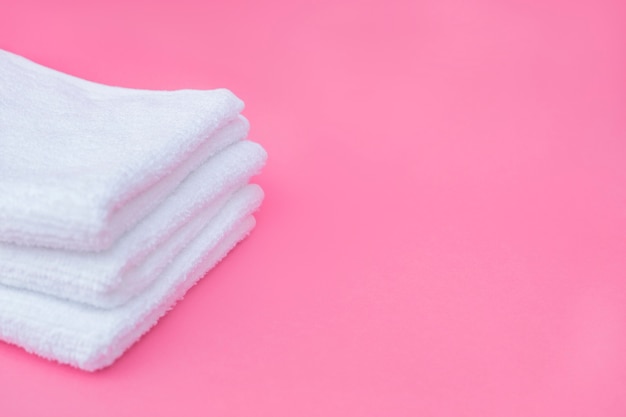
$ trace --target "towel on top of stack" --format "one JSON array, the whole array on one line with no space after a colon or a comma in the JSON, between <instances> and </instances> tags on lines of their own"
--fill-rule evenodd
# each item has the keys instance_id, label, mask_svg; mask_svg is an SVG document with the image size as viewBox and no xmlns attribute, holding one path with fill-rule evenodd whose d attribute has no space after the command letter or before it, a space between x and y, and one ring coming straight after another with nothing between
<instances>
[{"instance_id":1,"label":"towel on top of stack","mask_svg":"<svg viewBox=\"0 0 626 417\"><path fill-rule=\"evenodd\" d=\"M254 227L253 213L260 205L264 196L260 186L247 184L260 171L268 156L260 145L247 140L249 122L240 114L244 104L227 89L211 90L146 91L101 85L55 71L0 49L0 339L18 345L38 355L92 371L111 364L164 314L180 297Z\"/></svg>"}]
</instances>

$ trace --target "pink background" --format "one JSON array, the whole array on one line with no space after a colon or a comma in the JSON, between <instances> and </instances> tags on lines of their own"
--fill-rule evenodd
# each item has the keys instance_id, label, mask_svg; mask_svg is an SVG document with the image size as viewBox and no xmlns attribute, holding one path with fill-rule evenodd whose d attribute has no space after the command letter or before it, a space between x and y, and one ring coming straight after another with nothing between
<instances>
[{"instance_id":1,"label":"pink background","mask_svg":"<svg viewBox=\"0 0 626 417\"><path fill-rule=\"evenodd\" d=\"M196 287L166 318L111 368L93 375L43 360L0 342L0 416L626 416L626 8L623 1L432 0L428 1L189 1L17 1L0 2L0 47L63 71L102 83L153 89L228 87L245 100L254 138L268 149L271 161L258 181L268 193L255 233Z\"/></svg>"}]
</instances>

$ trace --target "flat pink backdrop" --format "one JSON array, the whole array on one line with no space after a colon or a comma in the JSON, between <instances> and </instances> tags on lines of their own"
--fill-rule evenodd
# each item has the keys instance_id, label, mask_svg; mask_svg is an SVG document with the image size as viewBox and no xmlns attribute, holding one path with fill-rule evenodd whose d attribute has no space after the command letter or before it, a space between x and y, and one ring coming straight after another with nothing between
<instances>
[{"instance_id":1,"label":"flat pink backdrop","mask_svg":"<svg viewBox=\"0 0 626 417\"><path fill-rule=\"evenodd\" d=\"M258 181L268 193L255 233L199 284L168 316L111 368L93 375L43 360L0 342L0 416L626 416L626 3L619 1L432 0L428 1L157 1L25 1L0 3L0 47L63 71L102 83L152 89L228 87L245 100L254 138L269 150L270 162Z\"/></svg>"}]
</instances>

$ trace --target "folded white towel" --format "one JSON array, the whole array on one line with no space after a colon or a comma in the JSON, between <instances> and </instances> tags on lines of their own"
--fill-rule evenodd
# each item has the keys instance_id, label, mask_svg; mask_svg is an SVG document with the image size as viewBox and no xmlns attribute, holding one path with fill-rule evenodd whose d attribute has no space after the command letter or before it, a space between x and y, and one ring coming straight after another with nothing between
<instances>
[{"instance_id":1,"label":"folded white towel","mask_svg":"<svg viewBox=\"0 0 626 417\"><path fill-rule=\"evenodd\" d=\"M249 141L239 141L220 152L188 176L181 184L163 203L123 236L108 250L101 252L78 252L54 249L29 247L0 243L0 283L7 285L39 292L104 308L110 308L122 304L145 288L200 230L200 225L205 224L221 207L232 193L246 184L252 176L260 170L266 159L266 153L260 145Z\"/></svg>"},{"instance_id":2,"label":"folded white towel","mask_svg":"<svg viewBox=\"0 0 626 417\"><path fill-rule=\"evenodd\" d=\"M226 89L210 90L148 91L107 86L87 81L61 73L5 51L0 52L0 241L28 245L87 251L103 250L111 246L114 241L159 204L189 173L209 157L241 136L241 127L227 127L239 133L231 135L213 135L217 131L237 118L244 103Z\"/></svg>"},{"instance_id":3,"label":"folded white towel","mask_svg":"<svg viewBox=\"0 0 626 417\"><path fill-rule=\"evenodd\" d=\"M109 365L156 323L159 318L196 282L225 255L234 245L248 234L254 226L254 218L250 215L261 203L263 193L259 186L250 185L237 192L225 206L167 268L155 282L126 304L114 309L101 309L62 300L41 294L0 285L0 338L46 358L75 366L85 370L95 370Z\"/></svg>"}]
</instances>

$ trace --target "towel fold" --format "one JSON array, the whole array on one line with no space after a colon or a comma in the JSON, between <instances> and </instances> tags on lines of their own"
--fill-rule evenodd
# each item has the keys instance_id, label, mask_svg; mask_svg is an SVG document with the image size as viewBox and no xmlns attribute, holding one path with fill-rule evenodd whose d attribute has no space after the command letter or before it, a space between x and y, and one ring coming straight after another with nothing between
<instances>
[{"instance_id":1,"label":"towel fold","mask_svg":"<svg viewBox=\"0 0 626 417\"><path fill-rule=\"evenodd\" d=\"M147 91L101 85L61 73L5 51L0 52L0 241L24 245L83 251L98 251L107 249L124 233L152 210L195 168L221 149L247 135L247 122L238 115L243 108L243 102L226 89L209 90ZM221 127L230 134L215 134Z\"/></svg>"},{"instance_id":2,"label":"towel fold","mask_svg":"<svg viewBox=\"0 0 626 417\"><path fill-rule=\"evenodd\" d=\"M266 153L260 145L249 141L239 141L220 152L187 177L165 201L106 251L94 253L18 246L0 242L0 283L19 288L50 294L58 297L105 308L119 306L144 289L200 230L200 225L205 224L216 213L235 190L242 187L261 169L266 159Z\"/></svg>"},{"instance_id":3,"label":"towel fold","mask_svg":"<svg viewBox=\"0 0 626 417\"><path fill-rule=\"evenodd\" d=\"M54 297L0 285L0 339L22 346L27 350L43 357L91 371L108 366L157 322L159 318L242 239L253 229L255 221L251 215L259 206L263 197L262 188L251 184L235 194L199 234L171 263L153 283L137 296L118 308L110 309L101 309L62 300Z\"/></svg>"},{"instance_id":4,"label":"towel fold","mask_svg":"<svg viewBox=\"0 0 626 417\"><path fill-rule=\"evenodd\" d=\"M255 227L254 213L265 197L260 186L248 183L266 162L267 154L259 144L246 140L250 123L240 114L244 103L227 90L146 91L100 85L55 71L0 49L0 339L40 356L89 371L107 367L156 323L178 299Z\"/></svg>"}]
</instances>

